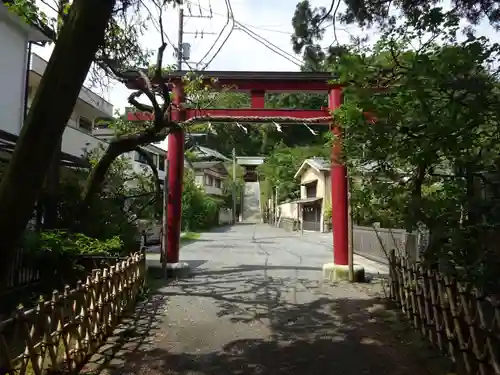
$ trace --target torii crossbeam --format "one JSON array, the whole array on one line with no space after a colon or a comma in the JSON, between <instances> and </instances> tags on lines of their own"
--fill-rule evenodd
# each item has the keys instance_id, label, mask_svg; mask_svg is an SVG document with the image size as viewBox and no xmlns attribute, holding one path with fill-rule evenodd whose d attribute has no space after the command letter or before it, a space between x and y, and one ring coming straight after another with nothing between
<instances>
[{"instance_id":1,"label":"torii crossbeam","mask_svg":"<svg viewBox=\"0 0 500 375\"><path fill-rule=\"evenodd\" d=\"M340 163L341 150L340 129L337 124L333 124L331 113L342 104L342 87L328 82L333 78L330 73L304 72L287 72L205 71L201 73L206 84L210 84L215 77L217 84L231 91L249 92L251 100L251 108L229 109L193 109L185 108L185 95L182 79L189 71L180 71L169 74L169 81L174 84L173 93L173 103L180 109L172 113L172 120L184 124L206 121L219 122L263 123L273 121L283 124L291 123L333 125L332 130L337 137L332 149L331 177L331 194L333 241L333 258L335 265L348 266L348 204L347 171L346 166ZM167 210L168 214L167 235L167 264L179 263L179 245L181 225L181 201L184 160L184 135L182 129L177 129L168 135L168 149L167 156L169 165ZM321 108L317 110L291 109L265 109L265 92L303 92L328 94L328 108ZM151 113L139 112L128 113L128 119L134 121L143 121L152 119Z\"/></svg>"}]
</instances>

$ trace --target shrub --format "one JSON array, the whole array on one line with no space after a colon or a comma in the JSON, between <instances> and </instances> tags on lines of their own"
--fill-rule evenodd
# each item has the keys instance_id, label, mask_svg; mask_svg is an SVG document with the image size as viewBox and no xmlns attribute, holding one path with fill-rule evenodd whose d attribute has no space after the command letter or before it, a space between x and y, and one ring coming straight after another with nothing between
<instances>
[{"instance_id":1,"label":"shrub","mask_svg":"<svg viewBox=\"0 0 500 375\"><path fill-rule=\"evenodd\" d=\"M205 193L202 188L198 187L195 182L193 173L190 171L186 171L184 179L184 185L182 197L182 207L181 226L184 231L208 229L218 224L218 216L220 205L219 201Z\"/></svg>"}]
</instances>

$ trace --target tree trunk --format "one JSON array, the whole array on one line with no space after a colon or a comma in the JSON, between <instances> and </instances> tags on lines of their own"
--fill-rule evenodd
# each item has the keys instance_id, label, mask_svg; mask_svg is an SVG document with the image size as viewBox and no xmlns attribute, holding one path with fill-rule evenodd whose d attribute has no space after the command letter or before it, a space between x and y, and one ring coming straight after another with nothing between
<instances>
[{"instance_id":1,"label":"tree trunk","mask_svg":"<svg viewBox=\"0 0 500 375\"><path fill-rule=\"evenodd\" d=\"M43 224L43 229L56 229L58 218L58 194L60 179L61 150L62 148L62 137L59 141L45 180L45 193L43 196L44 217Z\"/></svg>"},{"instance_id":2,"label":"tree trunk","mask_svg":"<svg viewBox=\"0 0 500 375\"><path fill-rule=\"evenodd\" d=\"M28 222L33 212L35 202L41 191L48 170L58 145L76 102L77 98L98 48L104 41L105 30L112 16L115 0L75 0L65 21L42 79L30 111L22 129L8 168L0 185L0 259L1 269L0 290L6 287L6 282L10 265Z\"/></svg>"}]
</instances>

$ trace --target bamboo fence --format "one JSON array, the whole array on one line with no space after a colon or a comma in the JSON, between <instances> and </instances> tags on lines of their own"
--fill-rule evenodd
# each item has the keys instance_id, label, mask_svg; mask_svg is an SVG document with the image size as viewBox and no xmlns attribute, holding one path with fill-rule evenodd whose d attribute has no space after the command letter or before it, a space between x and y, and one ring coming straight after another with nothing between
<instances>
[{"instance_id":1,"label":"bamboo fence","mask_svg":"<svg viewBox=\"0 0 500 375\"><path fill-rule=\"evenodd\" d=\"M39 375L58 372L77 373L85 362L103 343L117 325L124 314L133 307L137 296L144 282L146 270L144 252L134 254L112 266L93 270L85 281L79 281L73 290L68 285L61 294L55 290L50 301L40 301L35 309L25 310L18 309L15 316L0 323L0 374Z\"/></svg>"},{"instance_id":2,"label":"bamboo fence","mask_svg":"<svg viewBox=\"0 0 500 375\"><path fill-rule=\"evenodd\" d=\"M461 283L434 270L427 269L420 263L412 264L405 258L396 256L396 252L392 250L390 265L390 297L399 304L403 312L416 329L434 346L449 356L454 363L456 371L461 374L482 375L500 375L500 304L498 299L483 295L469 285Z\"/></svg>"}]
</instances>

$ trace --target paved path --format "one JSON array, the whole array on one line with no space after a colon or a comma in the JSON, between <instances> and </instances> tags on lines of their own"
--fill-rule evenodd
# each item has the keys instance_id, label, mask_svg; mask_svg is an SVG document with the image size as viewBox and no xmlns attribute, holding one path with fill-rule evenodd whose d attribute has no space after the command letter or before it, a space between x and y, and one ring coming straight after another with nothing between
<instances>
[{"instance_id":1,"label":"paved path","mask_svg":"<svg viewBox=\"0 0 500 375\"><path fill-rule=\"evenodd\" d=\"M436 370L436 363L423 357L426 352L398 322L394 314L387 312L375 294L380 291L379 284L350 285L346 283L327 285L321 282L321 265L331 259L330 250L321 244L306 241L293 234L264 225L241 225L202 235L199 240L182 247L181 260L189 262L196 272L194 277L160 287L151 300L144 304L136 320L128 322L94 362L104 363L108 374L126 374L157 375L161 374L220 375L230 374L345 375L373 374L378 375L406 375L445 374Z\"/></svg>"}]
</instances>

